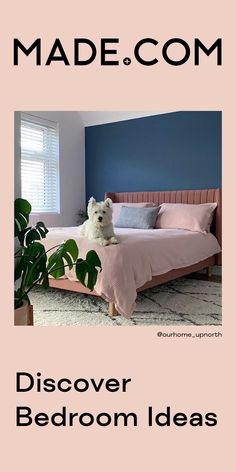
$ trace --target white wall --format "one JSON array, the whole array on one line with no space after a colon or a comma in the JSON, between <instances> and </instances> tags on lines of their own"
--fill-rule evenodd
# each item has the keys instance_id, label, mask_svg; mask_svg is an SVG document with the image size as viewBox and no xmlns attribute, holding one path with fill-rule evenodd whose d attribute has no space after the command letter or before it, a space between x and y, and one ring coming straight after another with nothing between
<instances>
[{"instance_id":1,"label":"white wall","mask_svg":"<svg viewBox=\"0 0 236 472\"><path fill-rule=\"evenodd\" d=\"M15 135L14 150L15 154L14 167L14 197L18 199L21 195L21 180L20 176L21 168L21 164L20 159L21 159L20 138L20 112L15 112L14 120L15 126Z\"/></svg>"},{"instance_id":2,"label":"white wall","mask_svg":"<svg viewBox=\"0 0 236 472\"><path fill-rule=\"evenodd\" d=\"M80 111L80 116L85 127L90 126L115 122L145 117L155 115L167 113L171 113L173 111L162 111L157 111Z\"/></svg>"},{"instance_id":3,"label":"white wall","mask_svg":"<svg viewBox=\"0 0 236 472\"><path fill-rule=\"evenodd\" d=\"M85 154L84 131L84 126L78 112L42 111L30 111L30 113L40 117L58 122L59 126L60 183L60 214L49 214L45 213L41 214L33 215L31 223L34 223L40 219L48 226L76 226L78 217L77 214L79 210L85 208ZM15 119L15 197L20 196L20 138L19 140L20 132L19 128L20 124L19 113L16 111Z\"/></svg>"}]
</instances>

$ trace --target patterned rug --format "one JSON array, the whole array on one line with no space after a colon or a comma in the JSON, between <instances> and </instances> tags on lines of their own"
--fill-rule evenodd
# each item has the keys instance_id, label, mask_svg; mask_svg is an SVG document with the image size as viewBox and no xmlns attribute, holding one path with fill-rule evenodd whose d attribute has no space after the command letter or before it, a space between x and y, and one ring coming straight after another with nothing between
<instances>
[{"instance_id":1,"label":"patterned rug","mask_svg":"<svg viewBox=\"0 0 236 472\"><path fill-rule=\"evenodd\" d=\"M131 318L128 320L121 316L117 316L110 318L107 313L108 304L100 298L62 290L52 289L45 290L40 287L36 287L31 295L31 302L34 306L34 324L39 326L84 326L88 325L93 326L108 326L157 325L161 326L170 325L221 325L221 284L213 281L203 280L198 280L190 278L181 278L151 289L138 294L136 308Z\"/></svg>"}]
</instances>

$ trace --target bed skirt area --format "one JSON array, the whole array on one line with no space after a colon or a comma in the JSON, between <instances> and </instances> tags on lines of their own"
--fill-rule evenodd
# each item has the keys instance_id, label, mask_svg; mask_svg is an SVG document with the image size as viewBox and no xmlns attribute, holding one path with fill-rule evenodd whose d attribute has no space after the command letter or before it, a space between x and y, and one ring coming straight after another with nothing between
<instances>
[{"instance_id":1,"label":"bed skirt area","mask_svg":"<svg viewBox=\"0 0 236 472\"><path fill-rule=\"evenodd\" d=\"M215 256L211 256L211 257L190 266L172 270L164 274L159 275L154 277L149 281L142 286L137 289L137 292L140 292L146 289L154 287L170 281L184 276L204 269L210 269L214 266L215 262ZM65 290L92 295L95 296L99 296L95 290L91 291L85 287L79 282L73 281L66 279L56 279L50 278L49 283L50 287ZM113 302L109 302L108 307L108 313L110 316L114 316L118 314L118 313Z\"/></svg>"}]
</instances>

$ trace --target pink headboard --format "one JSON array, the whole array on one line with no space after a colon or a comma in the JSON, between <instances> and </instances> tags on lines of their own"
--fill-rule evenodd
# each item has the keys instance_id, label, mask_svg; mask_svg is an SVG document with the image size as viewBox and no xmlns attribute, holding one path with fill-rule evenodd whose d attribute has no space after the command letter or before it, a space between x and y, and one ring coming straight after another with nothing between
<instances>
[{"instance_id":1,"label":"pink headboard","mask_svg":"<svg viewBox=\"0 0 236 472\"><path fill-rule=\"evenodd\" d=\"M215 215L212 227L212 231L215 235L220 245L222 245L222 212L221 193L221 189L204 189L202 190L188 190L166 191L142 192L120 192L116 193L110 192L106 192L106 198L111 198L114 203L119 202L133 203L140 202L152 202L158 205L165 203L185 203L190 204L211 203L215 202L218 204ZM221 254L216 256L216 263L221 265Z\"/></svg>"}]
</instances>

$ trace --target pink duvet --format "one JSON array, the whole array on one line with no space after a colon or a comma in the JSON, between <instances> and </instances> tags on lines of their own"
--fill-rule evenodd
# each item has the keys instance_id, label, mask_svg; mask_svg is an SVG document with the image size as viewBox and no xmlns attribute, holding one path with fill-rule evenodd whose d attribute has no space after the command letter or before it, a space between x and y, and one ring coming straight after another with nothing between
<instances>
[{"instance_id":1,"label":"pink duvet","mask_svg":"<svg viewBox=\"0 0 236 472\"><path fill-rule=\"evenodd\" d=\"M89 249L95 249L102 262L102 270L99 275L95 288L96 292L108 301L114 302L118 312L126 317L130 317L135 307L135 301L137 294L137 289L150 280L153 276L163 274L171 270L191 265L222 251L215 237L211 233L205 234L177 229L163 229L145 230L116 228L116 233L121 244L104 247L78 236L78 227L69 228L52 228L43 242L47 249L69 238L74 238L78 244L80 257L84 257ZM66 277L71 280L77 280L73 271L67 270Z\"/></svg>"}]
</instances>

